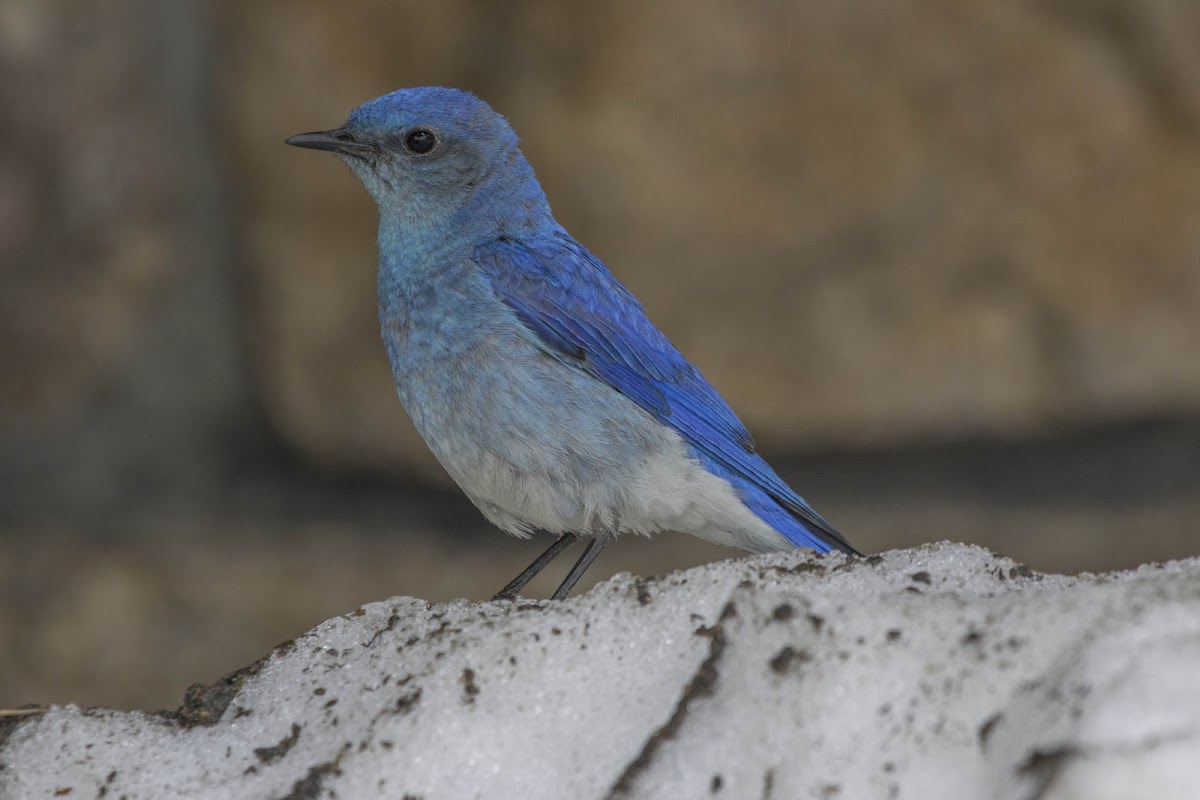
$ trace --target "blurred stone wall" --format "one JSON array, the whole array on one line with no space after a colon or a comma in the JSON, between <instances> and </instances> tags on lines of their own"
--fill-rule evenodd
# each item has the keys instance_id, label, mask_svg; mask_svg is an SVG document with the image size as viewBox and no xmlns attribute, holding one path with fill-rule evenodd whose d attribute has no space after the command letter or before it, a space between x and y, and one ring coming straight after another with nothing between
<instances>
[{"instance_id":1,"label":"blurred stone wall","mask_svg":"<svg viewBox=\"0 0 1200 800\"><path fill-rule=\"evenodd\" d=\"M1200 392L1200 96L1200 7L1192 1L888 2L580 4L533 2L510 6L461 0L449 3L266 3L229 5L225 38L233 55L228 122L253 274L263 382L270 416L287 438L321 459L423 464L424 452L400 420L374 321L374 208L342 164L278 146L287 133L337 125L355 104L396 87L437 82L473 88L512 120L561 220L640 295L652 316L730 399L760 439L793 448L1022 431L1195 409Z\"/></svg>"},{"instance_id":2,"label":"blurred stone wall","mask_svg":"<svg viewBox=\"0 0 1200 800\"><path fill-rule=\"evenodd\" d=\"M512 120L561 220L640 296L653 317L731 401L763 444L778 450L1046 431L1061 426L1196 412L1200 399L1200 7L1192 0L1112 0L848 2L488 3L481 0L215 3L122 0L89 10L66 2L7 0L0 7L0 95L9 121L0 131L0 429L5 447L54 452L37 476L78 460L74 436L99 436L96 446L160 453L161 461L198 460L219 432L262 418L284 443L323 464L435 473L392 391L374 314L374 208L348 171L335 160L282 146L291 133L336 125L359 102L397 87L437 82L475 90Z\"/></svg>"},{"instance_id":3,"label":"blurred stone wall","mask_svg":"<svg viewBox=\"0 0 1200 800\"><path fill-rule=\"evenodd\" d=\"M227 442L224 432L252 418L240 325L225 171L216 165L209 24L199 0L120 0L91 4L52 0L1 0L0 21L0 251L0 518L15 505L57 510L72 501L118 504L181 489L212 473Z\"/></svg>"}]
</instances>

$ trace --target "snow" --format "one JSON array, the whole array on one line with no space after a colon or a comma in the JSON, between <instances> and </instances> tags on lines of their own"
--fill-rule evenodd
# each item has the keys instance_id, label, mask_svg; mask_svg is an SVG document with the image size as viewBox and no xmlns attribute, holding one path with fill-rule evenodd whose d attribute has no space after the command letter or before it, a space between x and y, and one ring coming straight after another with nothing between
<instances>
[{"instance_id":1,"label":"snow","mask_svg":"<svg viewBox=\"0 0 1200 800\"><path fill-rule=\"evenodd\" d=\"M325 623L165 715L58 707L0 731L0 798L80 797L137 798L631 798L970 798L1076 800L1196 798L1200 775L1200 558L1147 567L1129 573L1073 577L1039 575L977 547L945 543L859 560L797 552L718 563L650 581L623 574L567 602L529 601L432 605L407 597L376 603Z\"/></svg>"}]
</instances>

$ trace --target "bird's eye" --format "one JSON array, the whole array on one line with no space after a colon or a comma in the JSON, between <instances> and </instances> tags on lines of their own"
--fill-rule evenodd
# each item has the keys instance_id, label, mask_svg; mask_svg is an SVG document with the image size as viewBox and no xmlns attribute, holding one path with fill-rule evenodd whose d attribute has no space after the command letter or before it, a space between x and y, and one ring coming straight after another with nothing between
<instances>
[{"instance_id":1,"label":"bird's eye","mask_svg":"<svg viewBox=\"0 0 1200 800\"><path fill-rule=\"evenodd\" d=\"M404 140L405 147L410 151L416 154L425 154L432 150L437 141L435 134L427 129L417 128L405 135Z\"/></svg>"}]
</instances>

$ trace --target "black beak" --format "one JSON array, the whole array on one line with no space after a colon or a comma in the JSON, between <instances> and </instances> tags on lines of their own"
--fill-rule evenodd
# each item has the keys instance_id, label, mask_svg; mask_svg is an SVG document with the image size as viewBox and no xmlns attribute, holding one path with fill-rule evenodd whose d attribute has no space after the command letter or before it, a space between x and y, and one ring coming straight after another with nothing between
<instances>
[{"instance_id":1,"label":"black beak","mask_svg":"<svg viewBox=\"0 0 1200 800\"><path fill-rule=\"evenodd\" d=\"M358 141L351 133L344 128L331 129L333 130L302 133L288 138L285 143L292 146L351 155L360 155L377 152L375 146Z\"/></svg>"}]
</instances>

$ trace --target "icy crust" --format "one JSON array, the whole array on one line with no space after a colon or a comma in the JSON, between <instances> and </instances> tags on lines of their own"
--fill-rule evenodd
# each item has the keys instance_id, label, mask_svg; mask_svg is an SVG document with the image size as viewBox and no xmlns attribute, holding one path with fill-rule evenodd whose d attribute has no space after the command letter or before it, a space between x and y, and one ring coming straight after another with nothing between
<instances>
[{"instance_id":1,"label":"icy crust","mask_svg":"<svg viewBox=\"0 0 1200 800\"><path fill-rule=\"evenodd\" d=\"M247 670L190 697L184 708L170 716L62 707L13 725L0 751L0 798L339 798L859 798L1134 799L1195 798L1200 781L1200 560L1193 559L1126 573L1072 578L1040 575L976 547L940 544L859 560L797 552L718 563L649 582L622 575L570 601L434 605L405 597L377 603L324 623Z\"/></svg>"}]
</instances>

